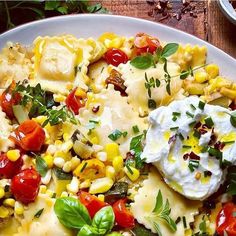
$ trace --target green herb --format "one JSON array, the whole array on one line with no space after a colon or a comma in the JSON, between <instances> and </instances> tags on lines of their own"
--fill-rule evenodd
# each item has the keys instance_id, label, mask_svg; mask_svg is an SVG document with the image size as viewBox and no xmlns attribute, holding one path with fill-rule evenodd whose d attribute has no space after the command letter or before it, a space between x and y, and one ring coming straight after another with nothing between
<instances>
[{"instance_id":1,"label":"green herb","mask_svg":"<svg viewBox=\"0 0 236 236\"><path fill-rule=\"evenodd\" d=\"M192 104L190 104L191 108L194 110L196 110L196 107Z\"/></svg>"},{"instance_id":2,"label":"green herb","mask_svg":"<svg viewBox=\"0 0 236 236\"><path fill-rule=\"evenodd\" d=\"M148 99L148 108L151 109L156 109L157 106L155 100L151 99Z\"/></svg>"},{"instance_id":3,"label":"green herb","mask_svg":"<svg viewBox=\"0 0 236 236\"><path fill-rule=\"evenodd\" d=\"M170 129L171 131L175 131L179 129L179 127L177 126L175 127L171 127Z\"/></svg>"},{"instance_id":4,"label":"green herb","mask_svg":"<svg viewBox=\"0 0 236 236\"><path fill-rule=\"evenodd\" d=\"M204 219L199 225L199 229L201 232L202 233L206 233L206 222Z\"/></svg>"},{"instance_id":5,"label":"green herb","mask_svg":"<svg viewBox=\"0 0 236 236\"><path fill-rule=\"evenodd\" d=\"M45 177L46 174L48 170L48 167L45 161L41 156L37 155L36 156L36 169L41 176L44 177Z\"/></svg>"},{"instance_id":6,"label":"green herb","mask_svg":"<svg viewBox=\"0 0 236 236\"><path fill-rule=\"evenodd\" d=\"M175 115L172 119L174 121L176 121L178 119Z\"/></svg>"},{"instance_id":7,"label":"green herb","mask_svg":"<svg viewBox=\"0 0 236 236\"><path fill-rule=\"evenodd\" d=\"M184 216L182 217L183 223L183 225L185 229L187 228L186 217Z\"/></svg>"},{"instance_id":8,"label":"green herb","mask_svg":"<svg viewBox=\"0 0 236 236\"><path fill-rule=\"evenodd\" d=\"M189 123L189 127L191 127L195 126L196 122L197 121L192 121L194 122Z\"/></svg>"},{"instance_id":9,"label":"green herb","mask_svg":"<svg viewBox=\"0 0 236 236\"><path fill-rule=\"evenodd\" d=\"M141 154L143 150L142 141L144 137L144 134L142 134L132 138L130 144L130 150L134 152L135 160L135 167L139 169L143 167L145 159L141 159Z\"/></svg>"},{"instance_id":10,"label":"green herb","mask_svg":"<svg viewBox=\"0 0 236 236\"><path fill-rule=\"evenodd\" d=\"M51 198L56 198L56 193L54 192Z\"/></svg>"},{"instance_id":11,"label":"green herb","mask_svg":"<svg viewBox=\"0 0 236 236\"><path fill-rule=\"evenodd\" d=\"M211 147L208 148L208 153L212 156L214 156L218 159L222 158L222 152L219 150L215 148Z\"/></svg>"},{"instance_id":12,"label":"green herb","mask_svg":"<svg viewBox=\"0 0 236 236\"><path fill-rule=\"evenodd\" d=\"M178 50L179 46L177 43L168 43L163 49L160 56L162 58L166 58L170 56L176 52Z\"/></svg>"},{"instance_id":13,"label":"green herb","mask_svg":"<svg viewBox=\"0 0 236 236\"><path fill-rule=\"evenodd\" d=\"M137 125L136 125L132 127L134 133L139 133L139 129Z\"/></svg>"},{"instance_id":14,"label":"green herb","mask_svg":"<svg viewBox=\"0 0 236 236\"><path fill-rule=\"evenodd\" d=\"M80 173L82 173L86 167L88 163L89 162L85 162L80 171Z\"/></svg>"},{"instance_id":15,"label":"green herb","mask_svg":"<svg viewBox=\"0 0 236 236\"><path fill-rule=\"evenodd\" d=\"M131 169L129 164L127 164L126 167L131 175L133 175L133 173L132 169Z\"/></svg>"},{"instance_id":16,"label":"green herb","mask_svg":"<svg viewBox=\"0 0 236 236\"><path fill-rule=\"evenodd\" d=\"M231 113L230 116L230 121L233 127L236 127L236 111L235 111Z\"/></svg>"},{"instance_id":17,"label":"green herb","mask_svg":"<svg viewBox=\"0 0 236 236\"><path fill-rule=\"evenodd\" d=\"M88 224L89 226L91 223L91 219L89 215L88 211L84 205L80 203L77 199L70 197L62 197L64 198L60 198L56 199L56 201L54 205L54 211L58 218L61 224L68 228L75 229L81 229L84 225Z\"/></svg>"},{"instance_id":18,"label":"green herb","mask_svg":"<svg viewBox=\"0 0 236 236\"><path fill-rule=\"evenodd\" d=\"M131 235L142 236L156 236L156 234L151 232L150 230L145 228L144 226L137 223L136 223L134 228L131 229L131 230L133 234ZM110 234L109 236L111 236Z\"/></svg>"},{"instance_id":19,"label":"green herb","mask_svg":"<svg viewBox=\"0 0 236 236\"><path fill-rule=\"evenodd\" d=\"M187 111L186 114L188 116L192 118L194 118L194 115L191 113Z\"/></svg>"},{"instance_id":20,"label":"green herb","mask_svg":"<svg viewBox=\"0 0 236 236\"><path fill-rule=\"evenodd\" d=\"M202 110L204 110L204 108L206 104L204 102L200 101L199 102L198 107Z\"/></svg>"},{"instance_id":21,"label":"green herb","mask_svg":"<svg viewBox=\"0 0 236 236\"><path fill-rule=\"evenodd\" d=\"M183 145L182 148L186 149L190 149L192 146L187 145Z\"/></svg>"},{"instance_id":22,"label":"green herb","mask_svg":"<svg viewBox=\"0 0 236 236\"><path fill-rule=\"evenodd\" d=\"M200 139L201 135L201 134L198 130L194 130L193 136L199 139Z\"/></svg>"},{"instance_id":23,"label":"green herb","mask_svg":"<svg viewBox=\"0 0 236 236\"><path fill-rule=\"evenodd\" d=\"M208 128L212 128L214 125L214 123L211 117L208 117L204 119L205 123L206 124Z\"/></svg>"},{"instance_id":24,"label":"green herb","mask_svg":"<svg viewBox=\"0 0 236 236\"><path fill-rule=\"evenodd\" d=\"M154 88L158 88L160 85L161 84L159 79L155 79L152 77L149 79L148 80L147 74L145 71L145 87L148 91L148 95L151 99L151 89Z\"/></svg>"},{"instance_id":25,"label":"green herb","mask_svg":"<svg viewBox=\"0 0 236 236\"><path fill-rule=\"evenodd\" d=\"M34 216L35 218L39 218L43 212L44 210L44 208L40 209L39 212L38 210Z\"/></svg>"},{"instance_id":26,"label":"green herb","mask_svg":"<svg viewBox=\"0 0 236 236\"><path fill-rule=\"evenodd\" d=\"M141 69L147 69L153 65L154 63L154 59L152 55L150 54L148 54L144 56L138 56L131 60L130 63L130 64L136 68Z\"/></svg>"},{"instance_id":27,"label":"green herb","mask_svg":"<svg viewBox=\"0 0 236 236\"><path fill-rule=\"evenodd\" d=\"M184 139L184 136L180 133L177 134L181 141L185 140Z\"/></svg>"},{"instance_id":28,"label":"green herb","mask_svg":"<svg viewBox=\"0 0 236 236\"><path fill-rule=\"evenodd\" d=\"M113 141L114 141L118 140L121 136L126 137L128 133L126 131L124 132L120 132L122 131L115 129L117 130L113 131L110 135L107 136Z\"/></svg>"},{"instance_id":29,"label":"green herb","mask_svg":"<svg viewBox=\"0 0 236 236\"><path fill-rule=\"evenodd\" d=\"M227 171L228 171L227 175L226 176L226 182L228 186L227 187L227 193L233 196L236 195L236 166L230 166Z\"/></svg>"},{"instance_id":30,"label":"green herb","mask_svg":"<svg viewBox=\"0 0 236 236\"><path fill-rule=\"evenodd\" d=\"M181 115L181 113L179 112L172 112L172 115L175 116L180 117Z\"/></svg>"},{"instance_id":31,"label":"green herb","mask_svg":"<svg viewBox=\"0 0 236 236\"><path fill-rule=\"evenodd\" d=\"M95 227L93 227L89 225L88 226L87 224L83 226L77 235L78 236L98 236L105 235L106 233L106 231L104 230L100 230Z\"/></svg>"},{"instance_id":32,"label":"green herb","mask_svg":"<svg viewBox=\"0 0 236 236\"><path fill-rule=\"evenodd\" d=\"M195 172L193 171L199 167L199 160L194 160L190 159L189 162L188 166L191 172Z\"/></svg>"},{"instance_id":33,"label":"green herb","mask_svg":"<svg viewBox=\"0 0 236 236\"><path fill-rule=\"evenodd\" d=\"M147 216L147 218L153 225L159 236L162 236L161 230L159 224L156 222L161 221L165 221L170 229L174 232L178 229L177 228L176 224L172 218L170 216L171 210L168 199L166 201L164 205L162 194L160 190L159 190L156 200L155 206L150 216Z\"/></svg>"},{"instance_id":34,"label":"green herb","mask_svg":"<svg viewBox=\"0 0 236 236\"><path fill-rule=\"evenodd\" d=\"M223 144L228 145L234 144L236 142L234 141L224 141Z\"/></svg>"},{"instance_id":35,"label":"green herb","mask_svg":"<svg viewBox=\"0 0 236 236\"><path fill-rule=\"evenodd\" d=\"M104 195L105 195L105 202L113 203L122 198L123 198L127 197L128 187L128 183L119 181L120 182L117 182L113 185L111 189L107 191Z\"/></svg>"},{"instance_id":36,"label":"green herb","mask_svg":"<svg viewBox=\"0 0 236 236\"><path fill-rule=\"evenodd\" d=\"M71 173L67 173L62 170L61 168L56 167L54 168L53 169L53 173L54 173L56 178L59 180L70 180L72 179L72 175Z\"/></svg>"}]
</instances>

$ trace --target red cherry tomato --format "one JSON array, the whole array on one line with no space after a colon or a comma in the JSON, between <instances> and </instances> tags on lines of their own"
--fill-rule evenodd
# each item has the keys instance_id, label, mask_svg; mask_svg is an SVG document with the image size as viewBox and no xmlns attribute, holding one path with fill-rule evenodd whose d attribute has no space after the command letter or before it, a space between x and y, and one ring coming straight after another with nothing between
<instances>
[{"instance_id":1,"label":"red cherry tomato","mask_svg":"<svg viewBox=\"0 0 236 236\"><path fill-rule=\"evenodd\" d=\"M79 109L85 106L85 102L84 99L78 96L76 96L76 92L77 88L73 89L67 97L65 102L68 108L72 110L76 116L77 115L79 114Z\"/></svg>"},{"instance_id":2,"label":"red cherry tomato","mask_svg":"<svg viewBox=\"0 0 236 236\"><path fill-rule=\"evenodd\" d=\"M233 110L236 110L236 102L232 102L229 107Z\"/></svg>"},{"instance_id":3,"label":"red cherry tomato","mask_svg":"<svg viewBox=\"0 0 236 236\"><path fill-rule=\"evenodd\" d=\"M13 142L24 150L27 151L40 151L41 148L45 141L45 133L42 127L36 122L32 120L27 120L25 121L17 127L17 129L10 135L9 139L13 141Z\"/></svg>"},{"instance_id":4,"label":"red cherry tomato","mask_svg":"<svg viewBox=\"0 0 236 236\"><path fill-rule=\"evenodd\" d=\"M34 201L36 198L38 194L41 178L37 171L32 168L28 168L21 171L20 173L13 177L11 185L11 191L15 198L19 201L25 204L27 204Z\"/></svg>"},{"instance_id":5,"label":"red cherry tomato","mask_svg":"<svg viewBox=\"0 0 236 236\"><path fill-rule=\"evenodd\" d=\"M23 164L23 161L21 156L17 161L13 162L9 160L5 153L4 153L0 155L0 179L5 178L10 179L20 171Z\"/></svg>"},{"instance_id":6,"label":"red cherry tomato","mask_svg":"<svg viewBox=\"0 0 236 236\"><path fill-rule=\"evenodd\" d=\"M13 108L12 110L13 105L16 105L20 103L21 97L19 93L14 93L13 95L13 89L14 91L16 84L14 80L9 87L4 91L0 97L0 104L2 108L2 109L10 119L13 119L14 117Z\"/></svg>"},{"instance_id":7,"label":"red cherry tomato","mask_svg":"<svg viewBox=\"0 0 236 236\"><path fill-rule=\"evenodd\" d=\"M128 57L122 50L114 48L112 48L108 50L105 54L105 56L104 56L107 63L113 65L113 66L117 66L122 63L124 63L124 64L128 62Z\"/></svg>"},{"instance_id":8,"label":"red cherry tomato","mask_svg":"<svg viewBox=\"0 0 236 236\"><path fill-rule=\"evenodd\" d=\"M131 212L127 209L125 205L127 200L128 199L121 199L114 203L113 208L113 209L115 216L116 221L119 226L126 228L132 228L136 225L135 224L134 218Z\"/></svg>"},{"instance_id":9,"label":"red cherry tomato","mask_svg":"<svg viewBox=\"0 0 236 236\"><path fill-rule=\"evenodd\" d=\"M216 230L219 235L222 236L224 235L224 232L226 232L228 236L236 236L236 217L233 215L236 210L236 206L235 204L230 202L231 203L226 203L222 208L218 214L216 220Z\"/></svg>"},{"instance_id":10,"label":"red cherry tomato","mask_svg":"<svg viewBox=\"0 0 236 236\"><path fill-rule=\"evenodd\" d=\"M82 204L86 207L92 219L96 213L102 208L109 205L109 204L106 203L98 199L97 197L90 194L84 191L80 191L79 194L79 199Z\"/></svg>"},{"instance_id":11,"label":"red cherry tomato","mask_svg":"<svg viewBox=\"0 0 236 236\"><path fill-rule=\"evenodd\" d=\"M138 56L140 54L149 52L150 53L154 53L157 49L157 48L161 47L159 40L156 38L144 33L138 33L135 38L134 43L134 44L136 48Z\"/></svg>"}]
</instances>

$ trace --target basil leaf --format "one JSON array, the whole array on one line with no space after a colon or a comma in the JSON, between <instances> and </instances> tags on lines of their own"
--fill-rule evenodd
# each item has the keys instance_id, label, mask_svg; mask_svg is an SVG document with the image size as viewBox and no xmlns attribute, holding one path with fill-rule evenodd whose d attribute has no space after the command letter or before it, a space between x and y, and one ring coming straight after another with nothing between
<instances>
[{"instance_id":1,"label":"basil leaf","mask_svg":"<svg viewBox=\"0 0 236 236\"><path fill-rule=\"evenodd\" d=\"M36 169L43 178L46 174L48 169L48 167L44 159L40 156L36 156Z\"/></svg>"},{"instance_id":2,"label":"basil leaf","mask_svg":"<svg viewBox=\"0 0 236 236\"><path fill-rule=\"evenodd\" d=\"M168 57L173 54L178 50L179 45L176 43L170 43L166 45L163 49L161 54L161 58L165 58Z\"/></svg>"},{"instance_id":3,"label":"basil leaf","mask_svg":"<svg viewBox=\"0 0 236 236\"><path fill-rule=\"evenodd\" d=\"M151 55L148 55L144 56L138 56L131 60L130 63L133 67L140 69L147 69L153 65L153 57Z\"/></svg>"},{"instance_id":4,"label":"basil leaf","mask_svg":"<svg viewBox=\"0 0 236 236\"><path fill-rule=\"evenodd\" d=\"M236 111L235 111L231 113L230 121L233 127L236 127Z\"/></svg>"},{"instance_id":5,"label":"basil leaf","mask_svg":"<svg viewBox=\"0 0 236 236\"><path fill-rule=\"evenodd\" d=\"M72 175L71 173L67 173L62 170L61 168L55 167L54 169L53 167L53 172L55 175L57 179L62 180L71 180L73 176Z\"/></svg>"},{"instance_id":6,"label":"basil leaf","mask_svg":"<svg viewBox=\"0 0 236 236\"><path fill-rule=\"evenodd\" d=\"M84 225L89 224L91 224L91 219L88 212L86 208L83 204L80 203L80 201L71 197L65 197L61 198L58 198L55 203L54 208L55 213L57 216L61 224L68 228L75 229L81 229Z\"/></svg>"},{"instance_id":7,"label":"basil leaf","mask_svg":"<svg viewBox=\"0 0 236 236\"><path fill-rule=\"evenodd\" d=\"M84 225L81 229L77 235L78 236L97 236L104 235L106 234L106 230L103 229L101 230L98 229L89 225Z\"/></svg>"},{"instance_id":8,"label":"basil leaf","mask_svg":"<svg viewBox=\"0 0 236 236\"><path fill-rule=\"evenodd\" d=\"M131 230L134 235L139 236L154 236L157 235L151 232L151 231L147 229L142 225L136 223L135 227L132 229Z\"/></svg>"},{"instance_id":9,"label":"basil leaf","mask_svg":"<svg viewBox=\"0 0 236 236\"><path fill-rule=\"evenodd\" d=\"M109 232L112 228L114 225L115 218L113 210L111 206L106 206L99 210L95 215L92 222L92 226L98 229L99 230L106 230L104 231Z\"/></svg>"}]
</instances>

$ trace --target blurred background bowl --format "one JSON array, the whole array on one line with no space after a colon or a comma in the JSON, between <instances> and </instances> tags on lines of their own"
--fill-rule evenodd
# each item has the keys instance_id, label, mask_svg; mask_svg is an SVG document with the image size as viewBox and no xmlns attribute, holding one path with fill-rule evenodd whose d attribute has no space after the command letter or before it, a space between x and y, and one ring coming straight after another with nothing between
<instances>
[{"instance_id":1,"label":"blurred background bowl","mask_svg":"<svg viewBox=\"0 0 236 236\"><path fill-rule=\"evenodd\" d=\"M236 11L233 7L229 0L218 0L218 4L220 8L223 13L232 23L236 25ZM236 5L236 2L235 3Z\"/></svg>"}]
</instances>

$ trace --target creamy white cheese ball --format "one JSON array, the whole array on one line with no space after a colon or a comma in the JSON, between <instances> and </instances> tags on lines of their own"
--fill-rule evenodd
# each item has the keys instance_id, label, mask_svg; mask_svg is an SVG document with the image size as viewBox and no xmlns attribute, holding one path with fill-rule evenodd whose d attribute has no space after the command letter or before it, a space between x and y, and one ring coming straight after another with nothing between
<instances>
[{"instance_id":1,"label":"creamy white cheese ball","mask_svg":"<svg viewBox=\"0 0 236 236\"><path fill-rule=\"evenodd\" d=\"M220 165L223 162L230 162L236 165L236 128L231 124L230 119L231 111L223 107L205 104L197 97L192 96L181 100L172 102L169 106L163 106L158 108L150 113L149 118L150 126L147 132L146 143L141 157L148 163L153 163L162 174L166 183L175 190L189 199L204 200L212 194L217 191L224 178L224 174Z\"/></svg>"}]
</instances>

